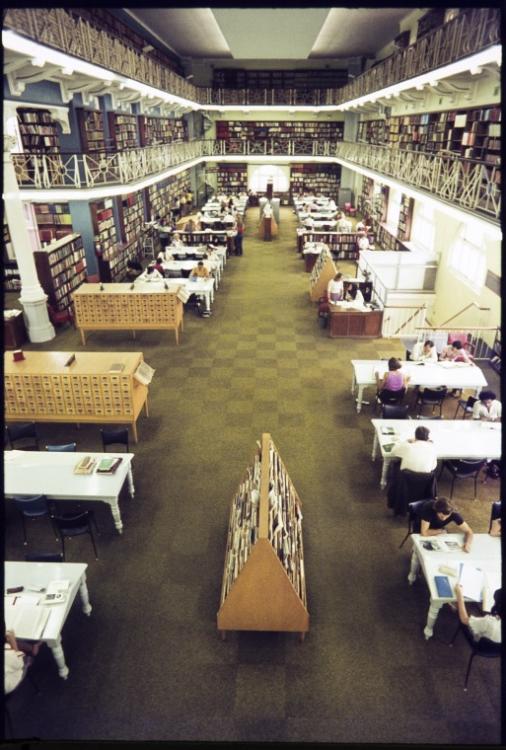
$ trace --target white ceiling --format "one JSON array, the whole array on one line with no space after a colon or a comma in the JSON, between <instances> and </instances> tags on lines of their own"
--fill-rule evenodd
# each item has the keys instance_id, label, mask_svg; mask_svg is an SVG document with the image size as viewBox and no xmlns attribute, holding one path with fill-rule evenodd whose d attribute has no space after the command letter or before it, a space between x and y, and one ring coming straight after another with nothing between
<instances>
[{"instance_id":1,"label":"white ceiling","mask_svg":"<svg viewBox=\"0 0 506 750\"><path fill-rule=\"evenodd\" d=\"M371 57L399 33L399 22L414 9L412 8L284 8L137 8L124 10L162 43L182 58L216 58L242 60L302 60L324 58Z\"/></svg>"}]
</instances>

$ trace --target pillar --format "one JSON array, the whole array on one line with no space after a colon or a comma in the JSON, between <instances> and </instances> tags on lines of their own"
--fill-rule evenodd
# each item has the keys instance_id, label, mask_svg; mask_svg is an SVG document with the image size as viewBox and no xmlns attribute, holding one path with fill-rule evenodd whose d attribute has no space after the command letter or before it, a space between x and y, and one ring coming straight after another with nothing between
<instances>
[{"instance_id":1,"label":"pillar","mask_svg":"<svg viewBox=\"0 0 506 750\"><path fill-rule=\"evenodd\" d=\"M10 150L16 146L16 138L11 135L4 135L4 169L3 173L4 185L4 204L5 214L21 280L21 293L19 300L23 307L27 324L29 340L34 343L40 343L52 340L55 336L55 330L48 317L47 304L47 296L44 292L39 282L29 236L27 231L21 196L16 177Z\"/></svg>"}]
</instances>

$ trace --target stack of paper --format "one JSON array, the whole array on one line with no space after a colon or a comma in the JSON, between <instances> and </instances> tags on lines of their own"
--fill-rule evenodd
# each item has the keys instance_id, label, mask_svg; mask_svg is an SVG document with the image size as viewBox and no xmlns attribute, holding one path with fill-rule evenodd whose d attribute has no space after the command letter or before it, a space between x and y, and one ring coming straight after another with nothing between
<instances>
[{"instance_id":1,"label":"stack of paper","mask_svg":"<svg viewBox=\"0 0 506 750\"><path fill-rule=\"evenodd\" d=\"M475 601L481 601L482 597L482 593L484 586L484 576L482 570L475 567L469 564L461 563L459 582L462 587L464 596Z\"/></svg>"}]
</instances>

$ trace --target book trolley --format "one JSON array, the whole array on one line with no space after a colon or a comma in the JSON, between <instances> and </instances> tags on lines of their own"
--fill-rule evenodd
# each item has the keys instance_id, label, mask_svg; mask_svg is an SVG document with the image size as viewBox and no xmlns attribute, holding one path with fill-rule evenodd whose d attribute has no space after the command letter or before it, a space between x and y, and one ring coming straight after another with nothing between
<instances>
[{"instance_id":1,"label":"book trolley","mask_svg":"<svg viewBox=\"0 0 506 750\"><path fill-rule=\"evenodd\" d=\"M148 378L142 378L142 370L148 369L141 352L51 352L25 351L23 361L13 361L11 352L4 352L5 422L20 421L131 424L134 440L138 442L136 422L143 406L148 417Z\"/></svg>"},{"instance_id":2,"label":"book trolley","mask_svg":"<svg viewBox=\"0 0 506 750\"><path fill-rule=\"evenodd\" d=\"M301 502L269 433L264 433L257 449L252 466L248 468L233 499L230 513L220 605L217 615L217 626L224 640L227 630L246 630L299 632L301 641L309 629L301 522L302 518Z\"/></svg>"},{"instance_id":3,"label":"book trolley","mask_svg":"<svg viewBox=\"0 0 506 750\"><path fill-rule=\"evenodd\" d=\"M85 330L132 330L135 338L135 330L174 330L177 345L179 341L179 332L183 330L183 304L176 292L167 290L157 291L132 289L132 283L111 283L107 284L84 284L73 295L76 325L80 332L83 345L87 344Z\"/></svg>"},{"instance_id":4,"label":"book trolley","mask_svg":"<svg viewBox=\"0 0 506 750\"><path fill-rule=\"evenodd\" d=\"M337 274L337 269L334 263L329 249L325 248L321 252L316 261L310 276L310 297L311 301L318 301L326 290L329 282Z\"/></svg>"}]
</instances>

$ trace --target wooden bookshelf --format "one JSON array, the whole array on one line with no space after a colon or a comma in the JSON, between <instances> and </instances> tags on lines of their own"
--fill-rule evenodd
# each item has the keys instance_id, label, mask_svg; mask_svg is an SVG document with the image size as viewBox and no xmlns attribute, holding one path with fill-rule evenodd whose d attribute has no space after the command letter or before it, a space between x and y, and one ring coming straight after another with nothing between
<instances>
[{"instance_id":1,"label":"wooden bookshelf","mask_svg":"<svg viewBox=\"0 0 506 750\"><path fill-rule=\"evenodd\" d=\"M39 250L34 252L34 258L39 280L44 291L48 296L48 301L56 310L61 311L68 309L72 303L72 293L86 280L86 260L81 235L75 233L54 242Z\"/></svg>"},{"instance_id":2,"label":"wooden bookshelf","mask_svg":"<svg viewBox=\"0 0 506 750\"><path fill-rule=\"evenodd\" d=\"M59 203L49 204L33 203L34 209L39 236L41 243L46 242L50 242L60 239L73 233L72 220L68 203Z\"/></svg>"},{"instance_id":3,"label":"wooden bookshelf","mask_svg":"<svg viewBox=\"0 0 506 750\"><path fill-rule=\"evenodd\" d=\"M356 232L327 232L305 231L300 233L298 240L301 253L306 242L322 242L326 244L329 249L334 260L358 260L359 254L358 240L362 235ZM369 232L368 237L370 245L375 245L375 235Z\"/></svg>"},{"instance_id":4,"label":"wooden bookshelf","mask_svg":"<svg viewBox=\"0 0 506 750\"><path fill-rule=\"evenodd\" d=\"M388 135L389 131L388 126L388 122L384 119L380 119L376 120L360 121L358 128L358 141L376 145L384 145L388 143Z\"/></svg>"},{"instance_id":5,"label":"wooden bookshelf","mask_svg":"<svg viewBox=\"0 0 506 750\"><path fill-rule=\"evenodd\" d=\"M336 204L340 183L341 169L339 165L297 164L292 164L290 171L290 192L292 197L304 192L327 195L336 197Z\"/></svg>"},{"instance_id":6,"label":"wooden bookshelf","mask_svg":"<svg viewBox=\"0 0 506 750\"><path fill-rule=\"evenodd\" d=\"M209 244L226 246L227 250L227 256L233 255L235 248L235 232L224 231L202 231L192 232L178 231L181 242L186 245L193 246L205 246ZM169 233L171 243L172 240L172 234Z\"/></svg>"},{"instance_id":7,"label":"wooden bookshelf","mask_svg":"<svg viewBox=\"0 0 506 750\"><path fill-rule=\"evenodd\" d=\"M414 207L414 199L404 194L402 194L398 225L398 229L397 238L402 241L409 241L411 237L411 230Z\"/></svg>"},{"instance_id":8,"label":"wooden bookshelf","mask_svg":"<svg viewBox=\"0 0 506 750\"><path fill-rule=\"evenodd\" d=\"M140 236L144 229L145 218L144 213L144 205L142 192L131 193L121 196L121 208L120 215L122 239L124 243L129 243Z\"/></svg>"},{"instance_id":9,"label":"wooden bookshelf","mask_svg":"<svg viewBox=\"0 0 506 750\"><path fill-rule=\"evenodd\" d=\"M106 151L106 138L105 134L103 113L99 110L89 110L81 108L76 108L76 112L81 140L81 144L83 152L90 153L102 152Z\"/></svg>"},{"instance_id":10,"label":"wooden bookshelf","mask_svg":"<svg viewBox=\"0 0 506 750\"><path fill-rule=\"evenodd\" d=\"M100 253L105 253L110 250L117 244L118 240L113 208L113 199L109 198L101 201L90 202L90 208L93 228L95 235L95 250Z\"/></svg>"},{"instance_id":11,"label":"wooden bookshelf","mask_svg":"<svg viewBox=\"0 0 506 750\"><path fill-rule=\"evenodd\" d=\"M138 117L139 137L141 146L154 145L179 142L187 140L185 121L181 118L168 118L140 115Z\"/></svg>"},{"instance_id":12,"label":"wooden bookshelf","mask_svg":"<svg viewBox=\"0 0 506 750\"><path fill-rule=\"evenodd\" d=\"M137 125L137 116L132 114L121 114L112 112L108 112L109 130L117 151L134 148L138 147L139 143Z\"/></svg>"},{"instance_id":13,"label":"wooden bookshelf","mask_svg":"<svg viewBox=\"0 0 506 750\"><path fill-rule=\"evenodd\" d=\"M179 341L179 334L183 329L183 303L174 292L165 291L159 292L131 290L131 283L111 283L107 284L84 284L73 295L76 325L80 332L83 345L86 344L86 330L165 330L174 331L177 345Z\"/></svg>"},{"instance_id":14,"label":"wooden bookshelf","mask_svg":"<svg viewBox=\"0 0 506 750\"><path fill-rule=\"evenodd\" d=\"M139 260L142 258L143 236L142 234L127 243L118 243L101 253L96 253L100 281L107 283L123 281L126 277L128 260Z\"/></svg>"},{"instance_id":15,"label":"wooden bookshelf","mask_svg":"<svg viewBox=\"0 0 506 750\"><path fill-rule=\"evenodd\" d=\"M234 139L256 141L266 139L279 139L283 140L298 139L336 141L343 140L344 130L344 121L330 121L326 122L316 121L247 121L232 120L228 121L217 121L216 126L216 139Z\"/></svg>"},{"instance_id":16,"label":"wooden bookshelf","mask_svg":"<svg viewBox=\"0 0 506 750\"><path fill-rule=\"evenodd\" d=\"M23 151L43 154L60 152L59 131L57 123L53 120L50 111L44 109L24 107L17 107L17 118L23 147Z\"/></svg>"},{"instance_id":17,"label":"wooden bookshelf","mask_svg":"<svg viewBox=\"0 0 506 750\"><path fill-rule=\"evenodd\" d=\"M148 417L148 387L137 380L133 375L144 358L142 352L54 352L24 351L24 360L14 362L10 352L4 354L5 421L68 422L128 424L132 426L134 441L138 442L136 422L143 406ZM110 372L111 366L118 363L124 367L120 372ZM67 365L73 354L75 358L72 364Z\"/></svg>"},{"instance_id":18,"label":"wooden bookshelf","mask_svg":"<svg viewBox=\"0 0 506 750\"><path fill-rule=\"evenodd\" d=\"M246 192L248 187L247 164L218 164L217 177L217 193L231 194L235 193Z\"/></svg>"},{"instance_id":19,"label":"wooden bookshelf","mask_svg":"<svg viewBox=\"0 0 506 750\"><path fill-rule=\"evenodd\" d=\"M230 513L219 611L217 615L217 625L223 639L229 630L298 632L302 641L309 627L302 533L302 519L301 502L270 435L264 432L256 452L252 466L248 468L233 499Z\"/></svg>"},{"instance_id":20,"label":"wooden bookshelf","mask_svg":"<svg viewBox=\"0 0 506 750\"><path fill-rule=\"evenodd\" d=\"M335 277L337 269L334 263L329 249L325 248L321 252L312 270L310 278L310 301L317 302L327 289L329 281Z\"/></svg>"},{"instance_id":21,"label":"wooden bookshelf","mask_svg":"<svg viewBox=\"0 0 506 750\"><path fill-rule=\"evenodd\" d=\"M191 188L189 172L185 171L173 177L168 178L148 187L147 197L148 211L148 215L151 221L157 215L162 219L170 215L176 198L179 198L189 192Z\"/></svg>"}]
</instances>

